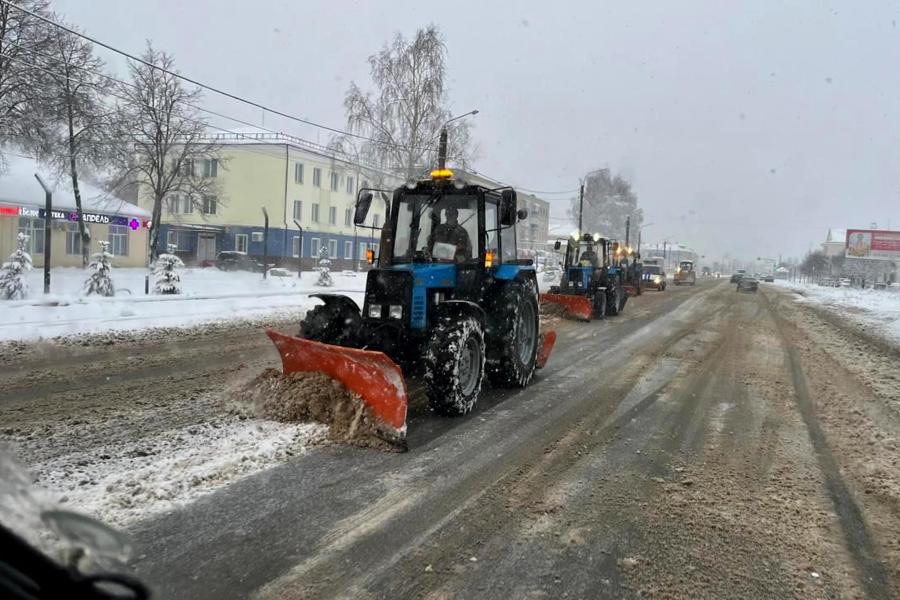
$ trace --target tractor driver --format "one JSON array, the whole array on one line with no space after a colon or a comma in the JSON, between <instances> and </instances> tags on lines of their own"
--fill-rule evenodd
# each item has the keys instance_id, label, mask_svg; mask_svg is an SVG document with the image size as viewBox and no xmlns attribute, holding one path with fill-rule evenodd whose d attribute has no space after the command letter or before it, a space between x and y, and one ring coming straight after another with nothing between
<instances>
[{"instance_id":1,"label":"tractor driver","mask_svg":"<svg viewBox=\"0 0 900 600\"><path fill-rule=\"evenodd\" d=\"M578 263L582 266L586 266L597 267L598 263L598 257L594 248L594 244L588 241L585 251L581 255Z\"/></svg>"},{"instance_id":2,"label":"tractor driver","mask_svg":"<svg viewBox=\"0 0 900 600\"><path fill-rule=\"evenodd\" d=\"M451 244L455 246L455 262L464 262L472 257L472 246L470 238L467 231L458 222L458 210L454 207L449 207L444 211L445 217L445 222L436 226L429 237L429 250L433 255L435 243L440 243Z\"/></svg>"}]
</instances>

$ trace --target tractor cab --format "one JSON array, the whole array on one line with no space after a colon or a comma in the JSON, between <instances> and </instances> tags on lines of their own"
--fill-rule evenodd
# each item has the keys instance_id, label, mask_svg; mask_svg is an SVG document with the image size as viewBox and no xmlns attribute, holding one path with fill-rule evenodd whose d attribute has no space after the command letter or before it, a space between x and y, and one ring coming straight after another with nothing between
<instances>
[{"instance_id":1,"label":"tractor cab","mask_svg":"<svg viewBox=\"0 0 900 600\"><path fill-rule=\"evenodd\" d=\"M515 223L527 217L527 211L517 209L515 191L508 188L497 190L454 182L448 169L432 172L432 179L397 189L387 207L389 218L381 233L381 254L368 276L362 318L368 326L380 329L383 342L376 345L388 352L388 343L401 342L402 348L410 348L407 338L427 333L436 319L449 310L477 313L485 295L501 282L514 280L525 272L534 273L531 261L517 261ZM364 228L371 192L361 191L354 224Z\"/></svg>"},{"instance_id":2,"label":"tractor cab","mask_svg":"<svg viewBox=\"0 0 900 600\"><path fill-rule=\"evenodd\" d=\"M559 287L575 291L588 289L593 278L600 277L610 264L608 240L595 233L576 234L567 241L564 263L564 271L561 282ZM557 247L561 242L557 242Z\"/></svg>"}]
</instances>

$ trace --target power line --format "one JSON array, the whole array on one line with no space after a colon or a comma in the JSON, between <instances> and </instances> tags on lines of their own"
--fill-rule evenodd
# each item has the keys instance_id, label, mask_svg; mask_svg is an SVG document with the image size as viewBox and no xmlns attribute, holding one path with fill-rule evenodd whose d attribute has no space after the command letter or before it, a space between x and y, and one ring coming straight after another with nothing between
<instances>
[{"instance_id":1,"label":"power line","mask_svg":"<svg viewBox=\"0 0 900 600\"><path fill-rule=\"evenodd\" d=\"M0 0L0 2L53 26L146 66L207 90L285 118L335 133L398 149L431 150L433 146L411 146L396 144L323 125L273 109L260 103L247 99L153 64L143 59L37 13L24 8L8 0ZM202 112L282 136L281 132L265 128L249 122L198 106L191 103L185 104ZM516 188L527 193L551 195L576 193L579 189L567 190L538 190L521 187ZM83 67L74 67L117 83L132 87L136 86L101 72ZM209 124L195 119L186 118L186 120L251 140L253 137ZM10 59L19 61L42 70L58 77L65 76L9 55L2 54ZM51 56L32 49L27 50L33 54L52 59ZM379 170L378 168L359 164L358 160L354 165L369 169ZM106 91L108 95L124 100L128 99ZM502 183L499 179L490 178ZM333 154L339 153L332 149ZM347 156L346 162L351 162Z\"/></svg>"}]
</instances>

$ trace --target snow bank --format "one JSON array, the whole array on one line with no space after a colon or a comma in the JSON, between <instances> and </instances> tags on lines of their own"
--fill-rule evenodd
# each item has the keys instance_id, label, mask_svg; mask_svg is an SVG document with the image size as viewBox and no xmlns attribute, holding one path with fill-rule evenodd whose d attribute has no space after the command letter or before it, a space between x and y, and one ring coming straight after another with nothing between
<instances>
[{"instance_id":1,"label":"snow bank","mask_svg":"<svg viewBox=\"0 0 900 600\"><path fill-rule=\"evenodd\" d=\"M275 316L306 310L319 302L308 295L316 292L345 293L361 304L366 280L365 274L333 273L335 287L321 288L315 285L316 273L305 272L302 277L273 277L263 280L260 274L247 272L223 272L216 269L185 269L180 272L183 294L163 296L144 294L144 278L148 273L147 269L125 268L113 270L113 280L118 294L113 298L84 297L83 286L90 272L77 268L56 268L51 271L51 295L42 295L43 273L38 269L27 274L31 293L25 300L3 302L0 307L6 309L0 327L0 340L31 340L116 330L132 330L156 327L187 327L215 321L250 318L271 314Z\"/></svg>"},{"instance_id":2,"label":"snow bank","mask_svg":"<svg viewBox=\"0 0 900 600\"><path fill-rule=\"evenodd\" d=\"M811 284L777 280L777 285L791 290L799 294L798 301L814 303L825 307L833 312L838 313L866 326L884 337L900 343L900 291L850 288L839 288L825 287Z\"/></svg>"},{"instance_id":3,"label":"snow bank","mask_svg":"<svg viewBox=\"0 0 900 600\"><path fill-rule=\"evenodd\" d=\"M328 428L318 424L290 424L252 419L247 420L229 415L121 444L114 444L85 451L76 450L29 466L37 486L46 490L62 505L90 515L112 525L122 527L183 505L250 474L264 469L305 451L308 446L324 439Z\"/></svg>"}]
</instances>

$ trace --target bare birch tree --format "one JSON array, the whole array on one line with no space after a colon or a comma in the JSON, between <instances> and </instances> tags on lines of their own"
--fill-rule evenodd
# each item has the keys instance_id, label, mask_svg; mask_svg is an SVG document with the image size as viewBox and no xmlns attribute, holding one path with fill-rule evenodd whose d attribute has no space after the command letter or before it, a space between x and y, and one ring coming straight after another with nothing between
<instances>
[{"instance_id":1,"label":"bare birch tree","mask_svg":"<svg viewBox=\"0 0 900 600\"><path fill-rule=\"evenodd\" d=\"M379 52L369 57L370 71L375 93L367 92L352 81L344 102L351 132L376 140L362 142L361 156L369 162L406 178L416 177L434 165L440 128L450 118L445 81L447 48L437 27L433 25L418 31L411 41L399 34ZM472 154L469 123L457 120L448 127L450 160L459 166L465 167Z\"/></svg>"},{"instance_id":2,"label":"bare birch tree","mask_svg":"<svg viewBox=\"0 0 900 600\"><path fill-rule=\"evenodd\" d=\"M151 260L155 260L159 253L159 236L164 201L188 202L201 213L208 197L217 195L219 187L215 178L206 176L203 169L204 161L219 160L220 146L212 141L205 121L195 107L201 96L200 88L186 88L175 74L175 63L171 55L155 50L149 42L141 58L155 67L133 61L129 65L131 83L118 86L117 95L123 99L118 103L113 136L117 141L117 184L125 187L137 179L150 197L152 218L150 233Z\"/></svg>"},{"instance_id":3,"label":"bare birch tree","mask_svg":"<svg viewBox=\"0 0 900 600\"><path fill-rule=\"evenodd\" d=\"M104 98L107 81L102 72L103 62L93 54L93 44L73 34L56 29L49 45L49 54L36 56L35 60L43 59L43 120L33 147L40 161L48 165L53 172L60 175L65 174L70 180L76 207L83 264L87 266L90 255L90 237L83 218L83 205L79 175L85 172L95 172L108 162L110 146L105 143L113 114L113 105Z\"/></svg>"}]
</instances>

